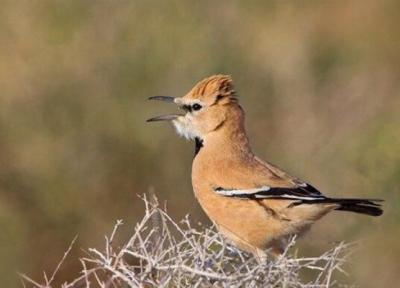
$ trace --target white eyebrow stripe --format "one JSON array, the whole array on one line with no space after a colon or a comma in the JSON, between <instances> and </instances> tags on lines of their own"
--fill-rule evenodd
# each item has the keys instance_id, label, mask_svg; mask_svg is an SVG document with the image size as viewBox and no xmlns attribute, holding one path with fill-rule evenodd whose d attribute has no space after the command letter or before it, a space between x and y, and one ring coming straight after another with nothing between
<instances>
[{"instance_id":1,"label":"white eyebrow stripe","mask_svg":"<svg viewBox=\"0 0 400 288\"><path fill-rule=\"evenodd\" d=\"M195 99L191 100L186 100L180 101L180 104L183 105L191 105L196 104L205 105L205 103L199 100Z\"/></svg>"}]
</instances>

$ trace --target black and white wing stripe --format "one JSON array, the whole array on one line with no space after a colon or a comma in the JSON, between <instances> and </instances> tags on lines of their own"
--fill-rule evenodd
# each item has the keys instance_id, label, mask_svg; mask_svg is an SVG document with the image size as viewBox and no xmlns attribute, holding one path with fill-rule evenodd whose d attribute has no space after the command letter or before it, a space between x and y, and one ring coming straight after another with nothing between
<instances>
[{"instance_id":1,"label":"black and white wing stripe","mask_svg":"<svg viewBox=\"0 0 400 288\"><path fill-rule=\"evenodd\" d=\"M238 189L218 187L214 189L214 192L222 196L229 197L233 197L241 199L250 200L275 199L294 200L288 207L293 207L304 204L337 204L337 208L335 210L349 211L374 216L380 216L384 211L379 207L381 206L379 202L384 201L379 199L369 199L347 198L331 198L323 196L315 187L305 183L303 184L299 184L291 188L285 187L275 187L263 186L259 188L245 189Z\"/></svg>"},{"instance_id":2,"label":"black and white wing stripe","mask_svg":"<svg viewBox=\"0 0 400 288\"><path fill-rule=\"evenodd\" d=\"M244 199L276 199L299 200L322 200L327 198L314 187L306 183L303 183L292 188L282 187L275 187L263 186L258 188L246 189L238 189L218 187L214 189L217 194L228 197L234 197Z\"/></svg>"}]
</instances>

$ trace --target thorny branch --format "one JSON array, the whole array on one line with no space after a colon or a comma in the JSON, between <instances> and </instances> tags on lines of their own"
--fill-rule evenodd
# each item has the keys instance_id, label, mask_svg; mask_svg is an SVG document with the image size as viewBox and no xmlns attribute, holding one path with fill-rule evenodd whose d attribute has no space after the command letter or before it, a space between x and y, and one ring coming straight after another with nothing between
<instances>
[{"instance_id":1,"label":"thorny branch","mask_svg":"<svg viewBox=\"0 0 400 288\"><path fill-rule=\"evenodd\" d=\"M159 205L155 198L149 201L145 195L142 197L146 208L144 217L136 226L133 235L122 247L114 247L114 239L118 233L118 228L123 225L122 220L118 220L110 236L105 236L105 247L103 252L93 248L88 249L88 256L80 259L82 266L81 275L70 281L63 284L61 288L94 287L209 287L298 287L304 288L321 287L332 287L339 284L333 278L334 272L346 273L341 269L352 245L341 243L332 249L319 256L303 258L290 255L289 250L295 244L295 236L291 241L283 255L277 258L260 263L252 256L245 253L226 243L220 234L212 227L199 230L192 227L188 217L179 223L175 222ZM29 284L39 288L54 288L53 284L55 277L76 239L75 238L50 278L45 275L43 285L22 274L23 285ZM312 281L305 282L299 275L306 271L314 274Z\"/></svg>"}]
</instances>

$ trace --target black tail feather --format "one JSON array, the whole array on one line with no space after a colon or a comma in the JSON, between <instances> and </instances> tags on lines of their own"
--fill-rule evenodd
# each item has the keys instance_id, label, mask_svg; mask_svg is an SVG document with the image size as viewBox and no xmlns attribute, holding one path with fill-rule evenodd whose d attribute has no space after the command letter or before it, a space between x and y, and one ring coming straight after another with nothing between
<instances>
[{"instance_id":1,"label":"black tail feather","mask_svg":"<svg viewBox=\"0 0 400 288\"><path fill-rule=\"evenodd\" d=\"M346 199L324 198L326 199L305 200L297 202L295 205L306 204L330 203L335 204L339 204L340 206L334 210L355 212L356 213L364 214L372 216L379 216L383 214L383 210L380 208L381 204L375 202L381 202L384 200L376 199L356 199L352 198Z\"/></svg>"},{"instance_id":2,"label":"black tail feather","mask_svg":"<svg viewBox=\"0 0 400 288\"><path fill-rule=\"evenodd\" d=\"M379 216L383 214L383 210L380 208L376 206L372 206L360 204L340 204L342 205L334 210L347 211L363 214L364 214L372 216Z\"/></svg>"}]
</instances>

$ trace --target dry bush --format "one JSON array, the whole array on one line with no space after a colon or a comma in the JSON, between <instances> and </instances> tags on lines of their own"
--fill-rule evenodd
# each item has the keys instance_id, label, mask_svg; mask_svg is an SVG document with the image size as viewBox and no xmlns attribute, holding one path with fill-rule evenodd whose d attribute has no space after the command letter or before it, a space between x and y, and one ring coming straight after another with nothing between
<instances>
[{"instance_id":1,"label":"dry bush","mask_svg":"<svg viewBox=\"0 0 400 288\"><path fill-rule=\"evenodd\" d=\"M282 256L259 263L255 257L239 250L225 242L224 238L216 231L215 227L207 228L193 228L187 217L179 223L175 222L159 204L155 198L150 201L144 195L143 199L146 207L144 218L136 225L133 235L122 247L116 247L114 240L119 227L123 225L122 220L118 220L110 236L105 237L105 246L103 251L92 248L88 249L86 256L80 259L82 266L81 275L70 281L63 284L62 288L83 287L234 287L330 287L339 285L333 278L333 273L337 271L345 273L341 268L348 254L350 245L341 243L332 249L319 256L303 258L290 254L289 250L295 243L294 237ZM75 238L50 278L45 275L42 285L25 275L21 275L24 286L30 285L34 287L47 288L53 287L53 281L74 243ZM306 282L300 277L300 273L306 273L312 271L313 279Z\"/></svg>"}]
</instances>

